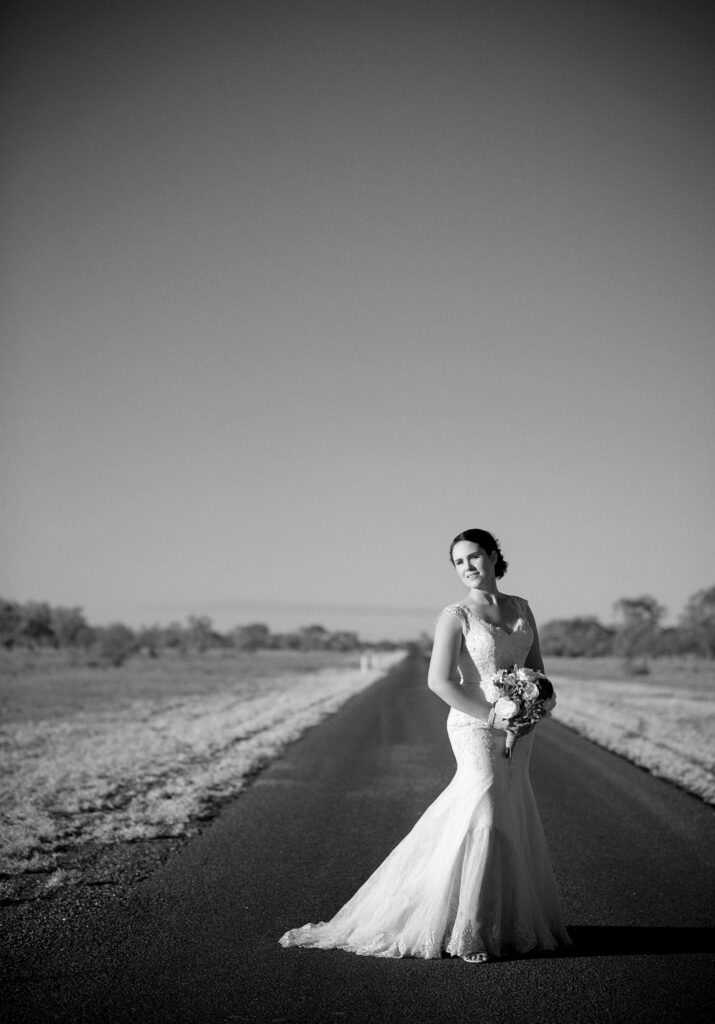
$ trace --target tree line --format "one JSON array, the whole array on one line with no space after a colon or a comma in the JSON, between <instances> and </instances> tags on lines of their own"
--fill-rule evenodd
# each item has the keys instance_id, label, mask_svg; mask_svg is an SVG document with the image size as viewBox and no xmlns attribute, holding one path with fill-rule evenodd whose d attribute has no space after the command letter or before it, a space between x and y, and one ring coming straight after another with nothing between
<instances>
[{"instance_id":1,"label":"tree line","mask_svg":"<svg viewBox=\"0 0 715 1024\"><path fill-rule=\"evenodd\" d=\"M689 598L675 626L667 627L661 625L667 610L648 594L633 598L622 598L614 604L616 624L605 626L594 616L588 616L548 621L540 629L541 649L545 656L586 657L620 656L629 666L646 671L648 659L652 657L692 655L715 659L715 586L697 592Z\"/></svg>"},{"instance_id":2,"label":"tree line","mask_svg":"<svg viewBox=\"0 0 715 1024\"><path fill-rule=\"evenodd\" d=\"M217 630L208 616L189 616L186 621L132 628L118 621L104 626L89 625L81 608L56 606L41 601L17 602L0 598L0 645L7 650L18 648L51 648L71 651L92 663L119 665L136 652L158 658L163 652L202 653L216 647L241 651L276 650L321 651L393 650L409 645L405 642L363 642L355 631L330 631L315 623L291 632L273 633L267 624L258 622L236 626L224 633ZM615 624L605 626L594 615L552 620L540 627L541 648L544 656L581 657L619 656L636 671L646 671L649 657L693 655L715 659L715 586L698 591L689 598L676 626L661 626L666 610L651 595L621 599L614 604ZM420 649L427 651L432 641L425 633L416 641Z\"/></svg>"},{"instance_id":3,"label":"tree line","mask_svg":"<svg viewBox=\"0 0 715 1024\"><path fill-rule=\"evenodd\" d=\"M58 607L42 601L18 602L0 598L0 645L8 651L16 648L69 650L91 663L119 665L134 653L155 657L172 650L181 654L203 653L211 649L231 649L239 651L280 650L348 652L362 650L393 650L403 645L390 641L364 642L355 631L330 631L318 624L309 625L292 632L273 633L267 624L259 622L236 626L224 633L216 629L210 617L192 615L184 622L175 621L167 625L150 625L133 629L120 621L102 626L89 624L81 607Z\"/></svg>"}]
</instances>

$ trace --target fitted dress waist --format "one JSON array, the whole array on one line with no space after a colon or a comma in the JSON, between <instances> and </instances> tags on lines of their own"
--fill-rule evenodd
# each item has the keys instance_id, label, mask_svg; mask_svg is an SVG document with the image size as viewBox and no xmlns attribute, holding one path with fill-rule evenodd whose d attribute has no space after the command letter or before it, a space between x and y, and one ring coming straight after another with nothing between
<instances>
[{"instance_id":1,"label":"fitted dress waist","mask_svg":"<svg viewBox=\"0 0 715 1024\"><path fill-rule=\"evenodd\" d=\"M487 722L493 706L485 699L479 680L473 681L464 681L460 683L463 690L483 703L483 717L479 718L451 707L448 717L448 726L453 727L472 726L487 729L493 728Z\"/></svg>"}]
</instances>

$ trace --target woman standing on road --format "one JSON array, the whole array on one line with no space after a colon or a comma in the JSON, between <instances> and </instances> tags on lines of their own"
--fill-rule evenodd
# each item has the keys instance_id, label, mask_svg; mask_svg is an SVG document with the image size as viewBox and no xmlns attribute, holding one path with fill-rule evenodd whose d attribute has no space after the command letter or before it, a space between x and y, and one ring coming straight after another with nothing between
<instances>
[{"instance_id":1,"label":"woman standing on road","mask_svg":"<svg viewBox=\"0 0 715 1024\"><path fill-rule=\"evenodd\" d=\"M452 782L430 806L410 832L332 920L291 930L279 940L285 946L340 948L363 955L435 958L447 953L476 964L504 954L553 949L570 942L529 777L534 725L510 728L517 737L510 756L505 756L507 718L495 718L493 677L497 671L517 665L543 672L535 621L526 599L501 593L496 585L508 568L495 538L485 530L472 529L458 535L450 546L450 561L468 591L464 601L447 606L437 618L427 685L450 706L446 729L458 763Z\"/></svg>"}]
</instances>

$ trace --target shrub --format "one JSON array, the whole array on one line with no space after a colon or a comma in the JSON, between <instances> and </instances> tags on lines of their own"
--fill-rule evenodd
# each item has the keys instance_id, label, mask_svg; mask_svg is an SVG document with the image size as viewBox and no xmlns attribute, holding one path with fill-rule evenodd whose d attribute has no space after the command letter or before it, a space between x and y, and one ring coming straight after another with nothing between
<instances>
[{"instance_id":1,"label":"shrub","mask_svg":"<svg viewBox=\"0 0 715 1024\"><path fill-rule=\"evenodd\" d=\"M102 662L116 667L122 665L130 655L137 651L137 639L133 631L123 623L115 623L97 629L97 649Z\"/></svg>"}]
</instances>

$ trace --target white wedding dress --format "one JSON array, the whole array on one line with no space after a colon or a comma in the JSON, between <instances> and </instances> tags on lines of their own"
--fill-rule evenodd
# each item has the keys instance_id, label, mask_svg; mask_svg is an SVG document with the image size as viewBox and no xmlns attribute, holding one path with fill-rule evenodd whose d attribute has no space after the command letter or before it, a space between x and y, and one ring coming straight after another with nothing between
<instances>
[{"instance_id":1,"label":"white wedding dress","mask_svg":"<svg viewBox=\"0 0 715 1024\"><path fill-rule=\"evenodd\" d=\"M458 765L454 778L400 843L331 920L290 930L279 941L284 946L338 948L368 956L433 958L482 952L493 956L549 949L570 944L542 827L529 778L529 764L535 731L518 738L511 758L505 757L505 732L451 708L446 726ZM463 641L459 661L461 684L466 688L478 686L500 668L523 663L534 639L523 598L515 598L520 617L511 633L476 616L460 604L450 605L443 611L462 620Z\"/></svg>"}]
</instances>

